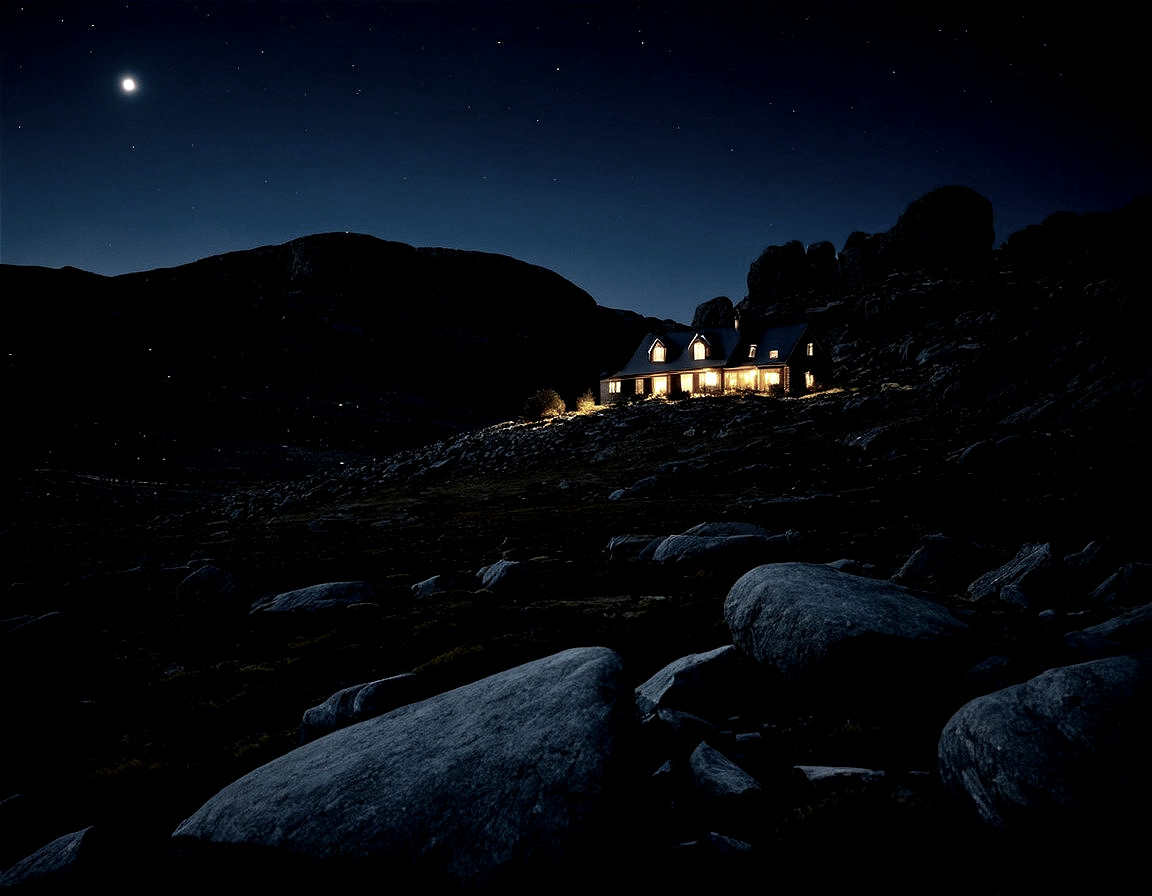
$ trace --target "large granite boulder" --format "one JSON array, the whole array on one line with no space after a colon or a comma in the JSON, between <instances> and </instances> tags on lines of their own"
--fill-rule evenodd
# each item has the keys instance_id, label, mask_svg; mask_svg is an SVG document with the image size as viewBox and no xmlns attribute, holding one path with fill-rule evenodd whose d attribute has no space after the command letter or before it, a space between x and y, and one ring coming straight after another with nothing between
<instances>
[{"instance_id":1,"label":"large granite boulder","mask_svg":"<svg viewBox=\"0 0 1152 896\"><path fill-rule=\"evenodd\" d=\"M177 828L173 835L177 860L192 874L258 873L276 878L314 874L331 886L373 875L402 890L418 881L421 888L529 885L539 874L552 881L583 856L582 847L596 848L592 831L607 831L620 811L613 803L613 767L628 725L635 723L631 689L625 684L620 657L607 648L579 648L555 654L326 735L259 768L220 791Z\"/></svg>"},{"instance_id":2,"label":"large granite boulder","mask_svg":"<svg viewBox=\"0 0 1152 896\"><path fill-rule=\"evenodd\" d=\"M939 742L939 771L944 784L990 828L1016 837L1047 843L1050 848L1071 842L1084 850L1088 842L1107 845L1109 855L1122 856L1124 841L1145 840L1147 828L1145 808L1152 793L1148 756L1152 750L1152 730L1147 723L1152 706L1152 651L1051 669L1024 683L985 695L965 704L944 727Z\"/></svg>"},{"instance_id":3,"label":"large granite boulder","mask_svg":"<svg viewBox=\"0 0 1152 896\"><path fill-rule=\"evenodd\" d=\"M731 588L724 603L724 615L735 644L743 653L795 683L857 696L868 694L892 698L909 696L944 680L942 676L958 673L967 645L968 627L946 608L899 585L844 572L827 565L789 562L761 565L742 576Z\"/></svg>"}]
</instances>

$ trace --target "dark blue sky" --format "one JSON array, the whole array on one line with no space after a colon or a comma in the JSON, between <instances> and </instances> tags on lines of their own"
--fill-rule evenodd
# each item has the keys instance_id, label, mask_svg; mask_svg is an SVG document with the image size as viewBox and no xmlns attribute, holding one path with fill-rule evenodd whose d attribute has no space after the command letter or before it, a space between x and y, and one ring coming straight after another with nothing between
<instances>
[{"instance_id":1,"label":"dark blue sky","mask_svg":"<svg viewBox=\"0 0 1152 896\"><path fill-rule=\"evenodd\" d=\"M0 9L0 262L117 273L163 267L324 231L348 230L404 242L502 253L556 270L604 304L687 321L697 303L719 295L742 299L748 265L769 244L831 240L839 250L850 232L887 230L910 201L941 185L962 182L993 202L998 241L1055 211L1114 209L1150 188L1149 116L1132 98L1143 81L1145 51L1133 7L996 4L976 11L952 3L435 2L25 2L4 1ZM127 74L140 85L132 94L119 87Z\"/></svg>"}]
</instances>

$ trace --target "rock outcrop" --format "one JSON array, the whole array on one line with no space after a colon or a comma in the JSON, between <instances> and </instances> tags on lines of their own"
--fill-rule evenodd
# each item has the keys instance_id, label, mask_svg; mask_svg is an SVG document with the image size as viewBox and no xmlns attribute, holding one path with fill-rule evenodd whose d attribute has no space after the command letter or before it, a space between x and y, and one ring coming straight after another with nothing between
<instances>
[{"instance_id":1,"label":"rock outcrop","mask_svg":"<svg viewBox=\"0 0 1152 896\"><path fill-rule=\"evenodd\" d=\"M719 296L697 305L691 324L692 329L720 328L732 326L734 321L734 308L731 299L726 296Z\"/></svg>"},{"instance_id":2,"label":"rock outcrop","mask_svg":"<svg viewBox=\"0 0 1152 896\"><path fill-rule=\"evenodd\" d=\"M833 244L824 240L805 247L799 240L767 247L751 264L747 277L748 294L740 307L743 312L761 311L785 298L806 292L835 289L839 285L879 280L893 273L971 267L991 260L995 234L991 202L978 193L964 186L941 187L910 203L890 230L875 234L852 232L837 257Z\"/></svg>"}]
</instances>

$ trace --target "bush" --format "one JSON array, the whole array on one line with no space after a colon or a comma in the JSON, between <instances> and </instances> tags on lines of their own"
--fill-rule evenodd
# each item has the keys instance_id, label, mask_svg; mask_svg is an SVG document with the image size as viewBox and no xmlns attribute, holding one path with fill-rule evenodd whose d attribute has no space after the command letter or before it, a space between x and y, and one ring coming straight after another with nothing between
<instances>
[{"instance_id":1,"label":"bush","mask_svg":"<svg viewBox=\"0 0 1152 896\"><path fill-rule=\"evenodd\" d=\"M588 389L576 399L576 411L579 413L587 413L593 410L596 405L596 399L591 389Z\"/></svg>"},{"instance_id":2,"label":"bush","mask_svg":"<svg viewBox=\"0 0 1152 896\"><path fill-rule=\"evenodd\" d=\"M522 418L528 422L532 422L563 415L566 411L566 405L561 396L554 389L541 389L536 392L525 401L522 412Z\"/></svg>"}]
</instances>

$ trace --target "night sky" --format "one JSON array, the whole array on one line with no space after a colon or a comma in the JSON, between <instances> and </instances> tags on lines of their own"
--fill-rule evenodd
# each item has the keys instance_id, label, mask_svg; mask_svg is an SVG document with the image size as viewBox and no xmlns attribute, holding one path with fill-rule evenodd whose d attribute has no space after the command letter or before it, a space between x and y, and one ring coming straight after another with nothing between
<instances>
[{"instance_id":1,"label":"night sky","mask_svg":"<svg viewBox=\"0 0 1152 896\"><path fill-rule=\"evenodd\" d=\"M585 289L602 305L688 321L696 304L721 294L740 301L749 265L766 245L829 240L840 250L850 232L888 230L908 203L940 185L964 183L992 200L998 241L1053 212L1111 210L1150 190L1149 117L1141 99L1147 53L1134 5L980 5L943 3L441 2L3 2L0 6L0 189L0 261L115 274L168 266L326 231L355 231L405 243L496 252L550 268Z\"/></svg>"}]
</instances>

